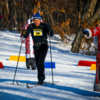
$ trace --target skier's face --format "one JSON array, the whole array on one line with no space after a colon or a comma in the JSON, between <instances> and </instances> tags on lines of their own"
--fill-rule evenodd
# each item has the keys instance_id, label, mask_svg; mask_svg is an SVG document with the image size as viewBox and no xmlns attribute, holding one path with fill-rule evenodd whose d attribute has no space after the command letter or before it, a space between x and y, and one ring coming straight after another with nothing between
<instances>
[{"instance_id":1,"label":"skier's face","mask_svg":"<svg viewBox=\"0 0 100 100\"><path fill-rule=\"evenodd\" d=\"M35 26L39 26L41 22L41 20L39 19L34 19L33 21L35 25Z\"/></svg>"}]
</instances>

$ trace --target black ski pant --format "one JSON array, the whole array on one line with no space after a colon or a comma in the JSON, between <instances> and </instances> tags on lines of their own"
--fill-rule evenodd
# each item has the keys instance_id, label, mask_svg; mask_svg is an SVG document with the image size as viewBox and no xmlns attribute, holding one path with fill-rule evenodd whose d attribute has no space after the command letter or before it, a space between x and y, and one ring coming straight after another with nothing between
<instances>
[{"instance_id":1,"label":"black ski pant","mask_svg":"<svg viewBox=\"0 0 100 100\"><path fill-rule=\"evenodd\" d=\"M48 49L48 44L46 43L41 44L40 46L36 46L36 48L34 45L35 58L38 72L38 76L36 77L38 77L38 81L42 81L45 80L45 68L44 64L46 56Z\"/></svg>"}]
</instances>

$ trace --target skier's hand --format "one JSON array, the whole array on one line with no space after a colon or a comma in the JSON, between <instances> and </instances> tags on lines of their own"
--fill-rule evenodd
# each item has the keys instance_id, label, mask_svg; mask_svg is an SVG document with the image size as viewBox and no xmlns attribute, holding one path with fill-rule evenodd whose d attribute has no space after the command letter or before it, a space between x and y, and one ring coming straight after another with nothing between
<instances>
[{"instance_id":1,"label":"skier's hand","mask_svg":"<svg viewBox=\"0 0 100 100\"><path fill-rule=\"evenodd\" d=\"M22 31L22 35L25 35L26 34L26 30L24 28Z\"/></svg>"}]
</instances>

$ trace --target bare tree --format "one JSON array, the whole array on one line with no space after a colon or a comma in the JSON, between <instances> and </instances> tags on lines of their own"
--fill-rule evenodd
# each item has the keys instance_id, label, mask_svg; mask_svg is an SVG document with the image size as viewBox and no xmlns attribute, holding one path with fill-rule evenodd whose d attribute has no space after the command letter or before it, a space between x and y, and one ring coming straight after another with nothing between
<instances>
[{"instance_id":1,"label":"bare tree","mask_svg":"<svg viewBox=\"0 0 100 100\"><path fill-rule=\"evenodd\" d=\"M100 7L99 4L100 6L100 1L98 0L79 0L82 2L79 2L80 6L80 9L83 9L80 11L82 14L81 19L81 23L83 23L85 19L85 22L86 20L85 24L81 25L83 26L80 26L78 30L75 38L73 42L71 51L77 53L79 52L80 45L83 37L82 32L84 28L92 26L91 27L91 29L95 21L99 18L100 11Z\"/></svg>"}]
</instances>

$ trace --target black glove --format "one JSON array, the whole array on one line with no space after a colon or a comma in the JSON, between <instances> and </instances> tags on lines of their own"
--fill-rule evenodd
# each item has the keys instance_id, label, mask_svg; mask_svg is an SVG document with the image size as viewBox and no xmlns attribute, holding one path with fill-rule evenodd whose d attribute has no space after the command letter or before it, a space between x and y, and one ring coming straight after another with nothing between
<instances>
[{"instance_id":1,"label":"black glove","mask_svg":"<svg viewBox=\"0 0 100 100\"><path fill-rule=\"evenodd\" d=\"M49 35L52 36L54 35L52 34L54 34L51 26L50 23L47 27L48 32L50 32Z\"/></svg>"}]
</instances>

